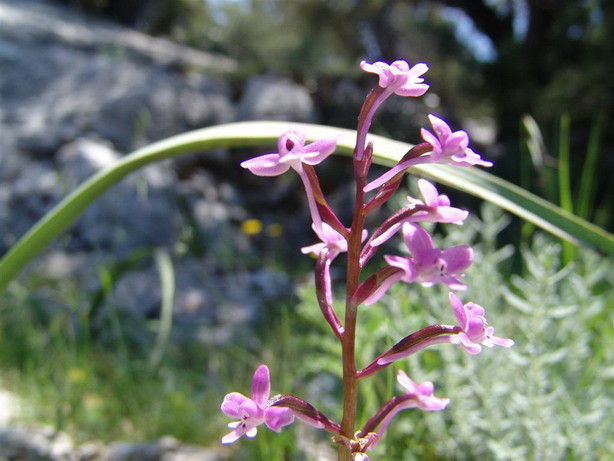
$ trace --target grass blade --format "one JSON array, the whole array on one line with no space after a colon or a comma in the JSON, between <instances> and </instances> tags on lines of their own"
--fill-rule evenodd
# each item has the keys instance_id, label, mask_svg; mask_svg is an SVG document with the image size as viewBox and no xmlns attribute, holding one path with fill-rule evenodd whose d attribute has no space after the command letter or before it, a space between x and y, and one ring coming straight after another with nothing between
<instances>
[{"instance_id":1,"label":"grass blade","mask_svg":"<svg viewBox=\"0 0 614 461\"><path fill-rule=\"evenodd\" d=\"M561 116L560 125L559 143L558 174L559 197L561 209L573 214L572 192L571 189L570 166L570 127L571 123L569 114L566 113ZM563 247L563 260L566 265L573 260L575 249L569 242L564 242Z\"/></svg>"},{"instance_id":2,"label":"grass blade","mask_svg":"<svg viewBox=\"0 0 614 461\"><path fill-rule=\"evenodd\" d=\"M577 209L576 211L578 216L584 219L590 219L591 210L593 203L596 186L595 178L597 177L596 172L597 162L602 133L605 125L607 111L601 110L595 120L590 133L586 156L582 173L578 197Z\"/></svg>"},{"instance_id":3,"label":"grass blade","mask_svg":"<svg viewBox=\"0 0 614 461\"><path fill-rule=\"evenodd\" d=\"M560 127L558 168L559 186L559 196L561 208L571 213L573 212L571 185L570 176L570 118L568 113L561 115Z\"/></svg>"},{"instance_id":4,"label":"grass blade","mask_svg":"<svg viewBox=\"0 0 614 461\"><path fill-rule=\"evenodd\" d=\"M186 154L224 147L236 147L274 145L279 135L290 128L302 130L312 139L334 136L338 138L338 152L350 156L354 148L355 132L351 130L308 124L281 122L239 122L205 128L169 138L152 144L136 151L96 174L76 189L39 220L0 260L0 290L4 288L21 270L30 261L56 237L73 223L93 201L105 191L130 173L153 162ZM421 165L413 170L437 181L494 203L511 212L558 236L575 244L586 244L614 254L614 236L599 228L508 182L475 168L455 168L443 165ZM377 136L369 136L375 147L375 161L382 164L393 164L411 148L408 144Z\"/></svg>"},{"instance_id":5,"label":"grass blade","mask_svg":"<svg viewBox=\"0 0 614 461\"><path fill-rule=\"evenodd\" d=\"M154 370L158 368L161 362L169 340L172 327L174 299L175 293L175 274L173 264L170 256L168 252L162 249L158 249L155 253L155 261L160 276L161 290L161 311L157 338L155 347L150 357L149 364L150 369Z\"/></svg>"}]
</instances>

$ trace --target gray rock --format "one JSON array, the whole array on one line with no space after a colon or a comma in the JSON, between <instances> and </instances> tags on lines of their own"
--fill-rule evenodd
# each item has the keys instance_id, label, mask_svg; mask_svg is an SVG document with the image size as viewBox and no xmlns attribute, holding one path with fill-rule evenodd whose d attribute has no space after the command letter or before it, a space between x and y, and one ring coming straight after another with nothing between
<instances>
[{"instance_id":1,"label":"gray rock","mask_svg":"<svg viewBox=\"0 0 614 461\"><path fill-rule=\"evenodd\" d=\"M248 80L244 94L239 103L238 110L238 120L273 120L303 122L315 122L317 118L313 101L306 88L284 78L267 75L253 77Z\"/></svg>"},{"instance_id":2,"label":"gray rock","mask_svg":"<svg viewBox=\"0 0 614 461\"><path fill-rule=\"evenodd\" d=\"M160 461L165 454L177 448L180 442L171 437L164 437L158 441L146 443L133 444L129 443L121 443L113 444L104 450L96 459L103 461Z\"/></svg>"},{"instance_id":3,"label":"gray rock","mask_svg":"<svg viewBox=\"0 0 614 461\"><path fill-rule=\"evenodd\" d=\"M227 86L216 78L198 73L207 68L225 72L232 67L231 61L154 38L98 20L94 20L44 0L0 0L0 68L0 96L2 103L0 130L11 133L13 139L8 146L13 154L19 151L48 156L63 144L81 136L95 134L110 141L121 151L133 150L137 146L198 127L227 122L235 117Z\"/></svg>"},{"instance_id":4,"label":"gray rock","mask_svg":"<svg viewBox=\"0 0 614 461\"><path fill-rule=\"evenodd\" d=\"M290 294L292 289L290 280L285 275L262 269L251 273L236 271L225 274L211 274L215 271L198 260L188 259L175 262L174 267L176 284L173 311L173 338L179 342L197 341L209 344L225 344L264 311L264 306ZM115 283L108 302L122 310L141 317L159 318L161 298L159 274L155 268L128 272Z\"/></svg>"},{"instance_id":5,"label":"gray rock","mask_svg":"<svg viewBox=\"0 0 614 461\"><path fill-rule=\"evenodd\" d=\"M210 449L182 444L172 437L163 437L157 441L134 443L113 443L106 446L99 442L89 442L78 447L67 434L54 432L50 427L30 426L16 426L9 428L0 428L0 460L21 461L221 461L230 459L225 450L215 448Z\"/></svg>"},{"instance_id":6,"label":"gray rock","mask_svg":"<svg viewBox=\"0 0 614 461\"><path fill-rule=\"evenodd\" d=\"M155 38L127 28L100 19L87 16L49 0L2 0L2 17L0 21L3 36L19 42L30 44L44 41L48 43L63 43L69 47L87 52L96 51L104 51L140 61L149 62L177 68L187 68L221 74L234 71L238 65L232 59L176 44L160 38Z\"/></svg>"},{"instance_id":7,"label":"gray rock","mask_svg":"<svg viewBox=\"0 0 614 461\"><path fill-rule=\"evenodd\" d=\"M0 253L14 243L20 237L60 199L62 187L57 173L48 162L36 162L26 159L21 159L19 171L7 181L0 182Z\"/></svg>"},{"instance_id":8,"label":"gray rock","mask_svg":"<svg viewBox=\"0 0 614 461\"><path fill-rule=\"evenodd\" d=\"M155 164L128 176L114 186L91 204L74 225L69 228L70 241L68 247L74 251L113 250L120 257L138 248L173 245L183 225L183 218L176 206L177 195L174 189L175 179L174 172L165 164ZM0 182L0 248L10 246L64 197L97 172L117 161L121 157L106 142L81 138L59 149L57 166L41 161L24 161L20 170L11 181Z\"/></svg>"},{"instance_id":9,"label":"gray rock","mask_svg":"<svg viewBox=\"0 0 614 461\"><path fill-rule=\"evenodd\" d=\"M120 256L141 247L168 246L173 244L182 225L182 218L174 205L176 197L173 187L175 178L173 171L160 164L153 164L125 178L106 192L86 209L71 231L73 238L69 247L74 250L113 250ZM119 159L119 155L106 144L93 140L80 139L63 147L58 153L59 166L62 170L63 184L71 191L92 175Z\"/></svg>"},{"instance_id":10,"label":"gray rock","mask_svg":"<svg viewBox=\"0 0 614 461\"><path fill-rule=\"evenodd\" d=\"M74 453L74 443L66 434L60 433L56 433L51 427L14 427L10 428L0 428L0 459L4 457L9 460L24 461L44 460L49 461L76 461L77 458Z\"/></svg>"}]
</instances>

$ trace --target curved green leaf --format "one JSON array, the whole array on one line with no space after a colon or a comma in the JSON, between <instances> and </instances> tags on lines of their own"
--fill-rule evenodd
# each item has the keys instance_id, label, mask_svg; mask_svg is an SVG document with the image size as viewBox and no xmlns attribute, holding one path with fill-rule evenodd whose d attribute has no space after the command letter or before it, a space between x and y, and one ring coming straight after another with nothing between
<instances>
[{"instance_id":1,"label":"curved green leaf","mask_svg":"<svg viewBox=\"0 0 614 461\"><path fill-rule=\"evenodd\" d=\"M186 154L224 147L236 147L274 145L279 135L291 127L304 131L310 139L334 136L338 138L338 152L349 155L353 150L355 139L355 131L317 125L280 122L239 122L205 128L169 138L152 144L127 155L113 165L101 171L83 183L51 210L24 235L0 260L0 289L4 288L13 277L47 245L77 219L90 203L105 191L130 173L153 162ZM441 165L422 165L412 169L417 173L494 203L511 212L560 237L577 244L586 244L614 254L614 237L603 230L547 202L524 190L486 172L471 168L455 168ZM376 163L393 164L409 149L410 145L373 135L369 138L374 144L374 156Z\"/></svg>"}]
</instances>

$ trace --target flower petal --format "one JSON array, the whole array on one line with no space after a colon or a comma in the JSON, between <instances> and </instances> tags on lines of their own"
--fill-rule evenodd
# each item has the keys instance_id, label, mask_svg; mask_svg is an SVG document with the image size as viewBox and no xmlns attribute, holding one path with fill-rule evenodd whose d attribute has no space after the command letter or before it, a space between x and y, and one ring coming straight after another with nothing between
<instances>
[{"instance_id":1,"label":"flower petal","mask_svg":"<svg viewBox=\"0 0 614 461\"><path fill-rule=\"evenodd\" d=\"M467 317L463 304L459 298L453 293L449 293L449 299L453 309L454 314L461 329L465 330L468 324Z\"/></svg>"},{"instance_id":2,"label":"flower petal","mask_svg":"<svg viewBox=\"0 0 614 461\"><path fill-rule=\"evenodd\" d=\"M427 180L423 179L418 179L418 185L419 189L424 199L424 203L428 206L433 207L437 207L439 204L439 193L435 186Z\"/></svg>"},{"instance_id":3,"label":"flower petal","mask_svg":"<svg viewBox=\"0 0 614 461\"><path fill-rule=\"evenodd\" d=\"M428 260L432 257L432 251L434 248L432 239L428 232L421 227L410 223L405 223L403 226L403 234L406 245L418 265L420 265Z\"/></svg>"},{"instance_id":4,"label":"flower petal","mask_svg":"<svg viewBox=\"0 0 614 461\"><path fill-rule=\"evenodd\" d=\"M456 278L448 275L443 277L439 280L443 283L449 287L450 289L463 291L467 290L468 286Z\"/></svg>"},{"instance_id":5,"label":"flower petal","mask_svg":"<svg viewBox=\"0 0 614 461\"><path fill-rule=\"evenodd\" d=\"M221 443L225 445L231 444L237 441L242 435L243 434L238 431L234 430L226 435L222 438Z\"/></svg>"},{"instance_id":6,"label":"flower petal","mask_svg":"<svg viewBox=\"0 0 614 461\"><path fill-rule=\"evenodd\" d=\"M254 174L260 176L274 176L281 175L290 169L289 165L280 162L279 154L275 153L267 154L247 160L241 163L242 167L250 170Z\"/></svg>"},{"instance_id":7,"label":"flower petal","mask_svg":"<svg viewBox=\"0 0 614 461\"><path fill-rule=\"evenodd\" d=\"M407 87L402 87L396 90L395 93L400 96L407 97L417 97L421 96L426 93L429 88L429 84L417 83L413 83L410 85L405 86Z\"/></svg>"},{"instance_id":8,"label":"flower petal","mask_svg":"<svg viewBox=\"0 0 614 461\"><path fill-rule=\"evenodd\" d=\"M433 150L429 157L435 162L439 160L441 156L442 150L442 146L437 137L429 131L424 128L421 128L421 136L423 140L432 146Z\"/></svg>"},{"instance_id":9,"label":"flower petal","mask_svg":"<svg viewBox=\"0 0 614 461\"><path fill-rule=\"evenodd\" d=\"M243 395L237 392L233 392L226 395L223 402L221 406L221 411L228 416L234 418L242 418L241 407L244 402L250 399Z\"/></svg>"},{"instance_id":10,"label":"flower petal","mask_svg":"<svg viewBox=\"0 0 614 461\"><path fill-rule=\"evenodd\" d=\"M461 224L466 219L469 214L469 211L459 209L454 207L444 206L440 206L437 208L437 212L434 216L438 219L433 222Z\"/></svg>"},{"instance_id":11,"label":"flower petal","mask_svg":"<svg viewBox=\"0 0 614 461\"><path fill-rule=\"evenodd\" d=\"M318 164L332 154L336 148L337 138L329 138L318 140L306 146L304 150L305 154L302 156L303 162L312 165Z\"/></svg>"},{"instance_id":12,"label":"flower petal","mask_svg":"<svg viewBox=\"0 0 614 461\"><path fill-rule=\"evenodd\" d=\"M445 145L445 150L451 154L449 155L453 155L456 153L463 153L468 146L469 142L469 138L467 133L463 130L459 130L449 135L446 140Z\"/></svg>"},{"instance_id":13,"label":"flower petal","mask_svg":"<svg viewBox=\"0 0 614 461\"><path fill-rule=\"evenodd\" d=\"M312 253L316 255L320 255L318 254L326 247L326 243L317 243L312 245L304 247L301 248L301 252L304 254L308 254Z\"/></svg>"},{"instance_id":14,"label":"flower petal","mask_svg":"<svg viewBox=\"0 0 614 461\"><path fill-rule=\"evenodd\" d=\"M270 407L265 410L264 416L265 420L265 424L272 430L276 432L280 432L282 427L291 424L294 420L294 415L290 409L281 407Z\"/></svg>"},{"instance_id":15,"label":"flower petal","mask_svg":"<svg viewBox=\"0 0 614 461\"><path fill-rule=\"evenodd\" d=\"M456 274L468 268L473 263L473 251L471 247L467 245L460 245L458 246L451 247L442 251L440 256L446 263L448 274Z\"/></svg>"},{"instance_id":16,"label":"flower petal","mask_svg":"<svg viewBox=\"0 0 614 461\"><path fill-rule=\"evenodd\" d=\"M431 113L428 117L431 124L437 136L442 143L445 143L448 136L452 133L451 129L447 123L442 119L438 117Z\"/></svg>"},{"instance_id":17,"label":"flower petal","mask_svg":"<svg viewBox=\"0 0 614 461\"><path fill-rule=\"evenodd\" d=\"M438 411L442 410L446 408L450 401L448 398L439 398L431 395L429 396L420 397L419 400L418 407L424 411Z\"/></svg>"},{"instance_id":18,"label":"flower petal","mask_svg":"<svg viewBox=\"0 0 614 461\"><path fill-rule=\"evenodd\" d=\"M397 380L399 384L403 387L406 394L410 394L415 395L417 391L417 385L403 370L399 370L397 376Z\"/></svg>"},{"instance_id":19,"label":"flower petal","mask_svg":"<svg viewBox=\"0 0 614 461\"><path fill-rule=\"evenodd\" d=\"M256 404L261 408L265 407L268 401L270 393L270 381L269 370L266 365L260 365L255 372L253 377L251 395Z\"/></svg>"},{"instance_id":20,"label":"flower petal","mask_svg":"<svg viewBox=\"0 0 614 461\"><path fill-rule=\"evenodd\" d=\"M395 267L402 270L403 272L401 279L402 280L407 283L412 283L416 278L418 274L418 271L413 261L409 258L391 255L385 255L384 258L388 265Z\"/></svg>"}]
</instances>

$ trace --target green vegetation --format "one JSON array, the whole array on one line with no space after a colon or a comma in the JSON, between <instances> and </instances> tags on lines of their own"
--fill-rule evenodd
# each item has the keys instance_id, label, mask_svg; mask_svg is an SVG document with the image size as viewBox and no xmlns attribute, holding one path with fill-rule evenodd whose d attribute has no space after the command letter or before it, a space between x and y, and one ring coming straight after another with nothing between
<instances>
[{"instance_id":1,"label":"green vegetation","mask_svg":"<svg viewBox=\"0 0 614 461\"><path fill-rule=\"evenodd\" d=\"M512 247L498 247L497 237L510 218L492 206L483 207L481 220L473 218L462 227L453 227L440 243L445 246L470 241L476 250L476 262L467 274L473 299L487 308L499 334L516 339L516 347L495 354L487 348L476 358L451 345L440 345L398 364L419 381L433 380L437 395L453 399L447 411L434 413L405 410L376 453L384 459L529 459L538 460L609 459L614 453L608 443L614 412L612 357L614 286L610 277L614 264L591 251L580 250L574 263L562 265L560 243L540 233L522 247L522 271L512 271ZM132 317L111 304L103 305L100 334L92 336L87 314L82 308L93 296L66 280L58 282L37 278L35 272L8 288L0 312L0 370L3 385L23 397L31 411L28 418L49 423L76 436L80 440L144 440L170 434L186 442L207 446L217 444L228 422L218 409L224 394L233 388L247 393L254 363L269 363L274 390L288 390L317 404L325 413L338 418L335 399L339 391L338 346L321 316L309 282L300 287L298 304L293 299L270 310L249 335L239 335L225 347L181 343L170 340L157 368L150 367L160 321ZM359 347L363 365L383 348L414 330L433 322L454 322L444 290L395 286L380 304L365 309L358 332L371 338ZM262 431L254 441L245 440L229 448L234 459L301 459L299 436L326 442L325 434L294 424L279 436ZM369 379L374 383L361 396L366 414L395 391L394 370Z\"/></svg>"}]
</instances>

